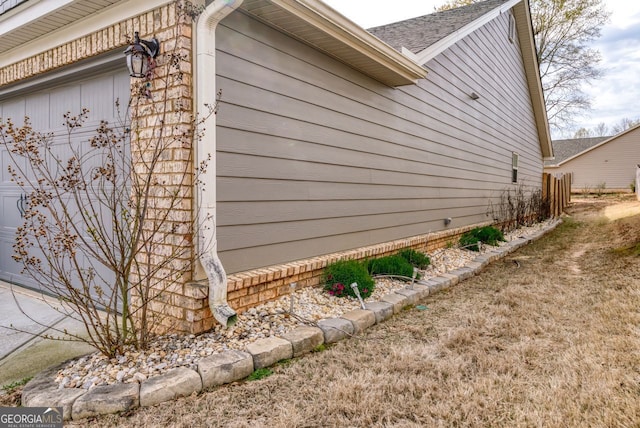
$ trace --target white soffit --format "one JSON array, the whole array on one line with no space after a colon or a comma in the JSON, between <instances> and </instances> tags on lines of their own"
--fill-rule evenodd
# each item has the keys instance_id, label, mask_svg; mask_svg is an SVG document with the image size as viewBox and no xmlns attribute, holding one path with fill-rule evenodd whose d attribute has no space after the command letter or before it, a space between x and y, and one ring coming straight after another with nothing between
<instances>
[{"instance_id":1,"label":"white soffit","mask_svg":"<svg viewBox=\"0 0 640 428\"><path fill-rule=\"evenodd\" d=\"M120 1L121 0L48 0L34 1L30 0L22 4L15 11L11 11L5 16L0 14L0 53L19 46L24 43L50 33L62 27L70 24Z\"/></svg>"},{"instance_id":2,"label":"white soffit","mask_svg":"<svg viewBox=\"0 0 640 428\"><path fill-rule=\"evenodd\" d=\"M44 2L29 0L7 13L7 17L0 15L0 64L10 64L36 55L133 17L152 10L169 2L165 0L144 1L128 0L51 0L51 4L46 7L37 5ZM50 12L44 16L36 14L47 10ZM19 21L23 25L16 25Z\"/></svg>"}]
</instances>

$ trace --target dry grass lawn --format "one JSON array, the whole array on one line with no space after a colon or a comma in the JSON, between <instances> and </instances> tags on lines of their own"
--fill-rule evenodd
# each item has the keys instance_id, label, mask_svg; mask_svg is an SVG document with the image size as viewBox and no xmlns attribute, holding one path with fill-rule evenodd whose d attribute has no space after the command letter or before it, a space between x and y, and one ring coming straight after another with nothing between
<instances>
[{"instance_id":1,"label":"dry grass lawn","mask_svg":"<svg viewBox=\"0 0 640 428\"><path fill-rule=\"evenodd\" d=\"M238 383L153 408L140 409L128 415L104 417L84 422L84 426L205 427L465 427L640 427L640 257L640 216L618 218L609 200L574 202L571 216L552 234L489 267L480 275L428 299L424 311L413 309L367 331L360 340L344 341L324 351L279 365L272 376L256 381ZM626 201L623 210L638 208L638 203Z\"/></svg>"}]
</instances>

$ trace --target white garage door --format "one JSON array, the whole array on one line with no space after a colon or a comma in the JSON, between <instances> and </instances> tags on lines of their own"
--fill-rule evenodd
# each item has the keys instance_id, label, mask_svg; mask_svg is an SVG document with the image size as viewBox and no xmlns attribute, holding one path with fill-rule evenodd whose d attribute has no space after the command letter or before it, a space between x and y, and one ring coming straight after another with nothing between
<instances>
[{"instance_id":1,"label":"white garage door","mask_svg":"<svg viewBox=\"0 0 640 428\"><path fill-rule=\"evenodd\" d=\"M63 115L67 112L77 114L84 108L90 109L89 118L85 123L81 134L77 134L74 138L86 142L103 119L116 124L119 116L126 115L126 108L129 98L129 78L121 52L118 57L112 56L78 66L35 81L25 83L18 87L5 89L0 94L0 117L5 122L9 117L16 124L22 124L27 115L35 130L54 133L56 138L64 139ZM12 258L16 229L23 222L20 210L21 189L13 183L7 169L11 161L4 146L0 145L0 280L33 288L39 288L33 279L21 273L22 266ZM116 99L120 102L122 112L117 112Z\"/></svg>"}]
</instances>

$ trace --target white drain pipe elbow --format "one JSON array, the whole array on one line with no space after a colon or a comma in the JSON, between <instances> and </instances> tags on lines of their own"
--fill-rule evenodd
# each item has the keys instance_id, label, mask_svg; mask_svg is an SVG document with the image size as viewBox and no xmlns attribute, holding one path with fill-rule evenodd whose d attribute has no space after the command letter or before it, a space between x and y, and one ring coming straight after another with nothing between
<instances>
[{"instance_id":1,"label":"white drain pipe elbow","mask_svg":"<svg viewBox=\"0 0 640 428\"><path fill-rule=\"evenodd\" d=\"M215 159L216 153L216 116L212 115L201 125L205 130L202 137L197 141L194 166L197 170L204 160L211 159L206 169L199 177L204 187L203 192L198 192L197 235L199 259L206 274L209 285L209 305L214 318L225 327L233 326L237 320L237 313L227 304L227 275L217 253L216 214L216 181L217 175ZM196 43L195 54L196 68L195 89L197 118L201 119L210 113L210 107L214 105L217 99L217 89L215 84L216 54L215 34L218 23L242 4L243 0L214 0L198 18L196 25Z\"/></svg>"}]
</instances>

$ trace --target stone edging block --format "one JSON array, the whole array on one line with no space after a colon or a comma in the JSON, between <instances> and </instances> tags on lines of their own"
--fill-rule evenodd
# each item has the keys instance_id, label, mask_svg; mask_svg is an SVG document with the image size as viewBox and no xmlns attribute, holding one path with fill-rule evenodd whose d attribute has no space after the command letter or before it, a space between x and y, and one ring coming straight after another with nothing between
<instances>
[{"instance_id":1,"label":"stone edging block","mask_svg":"<svg viewBox=\"0 0 640 428\"><path fill-rule=\"evenodd\" d=\"M340 318L332 318L330 319L325 319L317 322L318 327L323 331L324 337L324 343L329 344L334 343L344 339L354 334L354 326L352 322L346 319Z\"/></svg>"},{"instance_id":2,"label":"stone edging block","mask_svg":"<svg viewBox=\"0 0 640 428\"><path fill-rule=\"evenodd\" d=\"M400 313L405 307L410 306L409 299L405 296L393 292L383 296L381 299L382 302L385 302L393 305L394 314Z\"/></svg>"},{"instance_id":3,"label":"stone edging block","mask_svg":"<svg viewBox=\"0 0 640 428\"><path fill-rule=\"evenodd\" d=\"M473 275L471 276L474 276L481 272L483 268L483 264L475 260L474 260L470 262L465 266L465 267L471 270Z\"/></svg>"},{"instance_id":4,"label":"stone edging block","mask_svg":"<svg viewBox=\"0 0 640 428\"><path fill-rule=\"evenodd\" d=\"M448 273L455 276L458 278L457 283L461 282L474 276L475 272L470 268L465 266L454 270Z\"/></svg>"},{"instance_id":5,"label":"stone edging block","mask_svg":"<svg viewBox=\"0 0 640 428\"><path fill-rule=\"evenodd\" d=\"M72 407L72 411L71 415L74 420L106 414L117 413L130 410L139 406L139 401L140 387L138 383L128 383L126 384L119 384L96 386L75 400Z\"/></svg>"},{"instance_id":6,"label":"stone edging block","mask_svg":"<svg viewBox=\"0 0 640 428\"><path fill-rule=\"evenodd\" d=\"M298 357L313 350L324 343L324 334L321 328L304 326L303 327L299 327L283 335L282 338L290 342L293 348L293 357Z\"/></svg>"},{"instance_id":7,"label":"stone edging block","mask_svg":"<svg viewBox=\"0 0 640 428\"><path fill-rule=\"evenodd\" d=\"M429 296L430 292L430 290L428 284L424 284L420 281L419 281L412 284L414 285L409 285L407 288L418 292L418 300L420 300Z\"/></svg>"},{"instance_id":8,"label":"stone edging block","mask_svg":"<svg viewBox=\"0 0 640 428\"><path fill-rule=\"evenodd\" d=\"M293 354L293 347L291 343L284 339L276 337L268 337L270 338L260 339L246 346L247 352L253 356L254 370L271 366L281 360L292 358Z\"/></svg>"},{"instance_id":9,"label":"stone edging block","mask_svg":"<svg viewBox=\"0 0 640 428\"><path fill-rule=\"evenodd\" d=\"M87 393L86 390L79 388L65 388L59 389L57 384L53 380L59 369L61 369L67 362L63 363L39 373L33 379L27 383L22 392L21 403L23 407L63 407L63 420L70 420L72 415L72 408L73 404L78 398Z\"/></svg>"},{"instance_id":10,"label":"stone edging block","mask_svg":"<svg viewBox=\"0 0 640 428\"><path fill-rule=\"evenodd\" d=\"M246 352L232 350L201 359L198 363L198 372L202 380L203 389L209 388L229 383L243 379L251 374L254 370L253 356Z\"/></svg>"},{"instance_id":11,"label":"stone edging block","mask_svg":"<svg viewBox=\"0 0 640 428\"><path fill-rule=\"evenodd\" d=\"M481 268L480 267L481 271L483 269L490 264L491 260L491 256L490 255L485 253L478 256L474 259L474 262L480 264Z\"/></svg>"},{"instance_id":12,"label":"stone edging block","mask_svg":"<svg viewBox=\"0 0 640 428\"><path fill-rule=\"evenodd\" d=\"M151 406L180 397L188 396L195 392L197 393L201 391L203 386L202 380L199 374L193 370L185 367L178 367L167 372L161 375L152 377L142 382L140 386L140 406Z\"/></svg>"},{"instance_id":13,"label":"stone edging block","mask_svg":"<svg viewBox=\"0 0 640 428\"><path fill-rule=\"evenodd\" d=\"M374 325L376 321L375 314L369 310L357 309L346 313L341 316L341 318L351 321L354 327L354 334L357 334Z\"/></svg>"},{"instance_id":14,"label":"stone edging block","mask_svg":"<svg viewBox=\"0 0 640 428\"><path fill-rule=\"evenodd\" d=\"M447 278L443 276L437 276L439 277L430 278L432 285L430 285L430 292L432 293L436 292L450 288L453 284L453 282L451 278Z\"/></svg>"},{"instance_id":15,"label":"stone edging block","mask_svg":"<svg viewBox=\"0 0 640 428\"><path fill-rule=\"evenodd\" d=\"M372 302L368 303L365 303L366 309L373 312L376 320L376 323L380 323L392 317L394 313L394 305L390 303L386 302Z\"/></svg>"},{"instance_id":16,"label":"stone edging block","mask_svg":"<svg viewBox=\"0 0 640 428\"><path fill-rule=\"evenodd\" d=\"M416 290L412 290L407 288L402 288L404 289L395 290L395 293L400 295L406 297L408 302L407 305L412 306L417 304L420 298L420 292Z\"/></svg>"}]
</instances>

